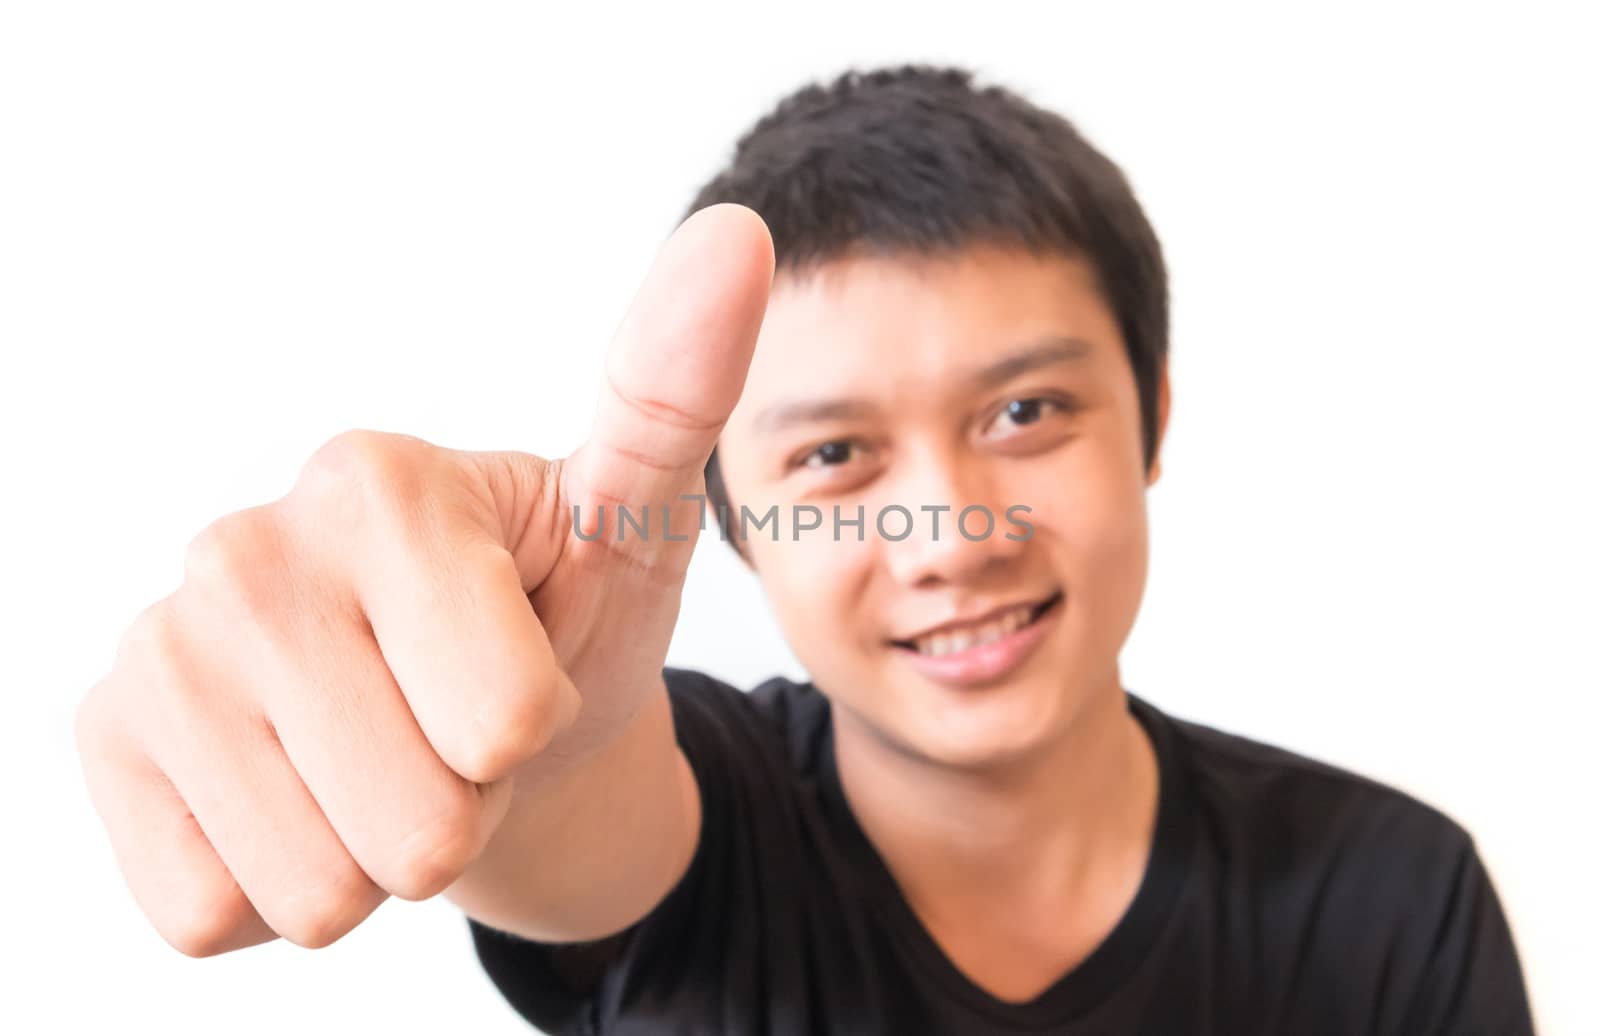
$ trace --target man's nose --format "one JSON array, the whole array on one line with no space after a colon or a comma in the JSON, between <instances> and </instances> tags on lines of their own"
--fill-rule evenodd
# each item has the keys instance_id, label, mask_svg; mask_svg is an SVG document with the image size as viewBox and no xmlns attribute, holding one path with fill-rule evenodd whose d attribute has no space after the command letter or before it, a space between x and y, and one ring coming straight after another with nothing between
<instances>
[{"instance_id":1,"label":"man's nose","mask_svg":"<svg viewBox=\"0 0 1600 1036\"><path fill-rule=\"evenodd\" d=\"M934 455L921 458L892 483L896 492L877 503L876 528L868 530L881 541L881 549L892 576L903 586L975 583L992 576L993 571L1013 563L1026 549L1026 530L1007 516L1008 509L1025 501L1007 499L1007 481L995 469L995 464L979 458L951 458Z\"/></svg>"}]
</instances>

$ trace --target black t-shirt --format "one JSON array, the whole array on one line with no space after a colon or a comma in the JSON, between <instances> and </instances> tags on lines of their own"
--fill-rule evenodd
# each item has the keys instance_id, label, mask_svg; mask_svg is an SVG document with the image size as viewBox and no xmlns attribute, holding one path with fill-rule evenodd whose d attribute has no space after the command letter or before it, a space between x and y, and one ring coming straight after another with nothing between
<instances>
[{"instance_id":1,"label":"black t-shirt","mask_svg":"<svg viewBox=\"0 0 1600 1036\"><path fill-rule=\"evenodd\" d=\"M666 670L678 741L696 774L703 800L702 836L687 873L651 914L625 932L589 943L544 945L469 922L479 959L512 1005L539 1028L558 1034L1021 1034L1216 1036L1347 1034L1523 1034L1533 1032L1519 962L1499 901L1468 832L1441 812L1384 785L1293 753L1172 717L1130 693L1127 705L1151 736L1160 770L1159 808L1150 859L1135 897L1116 927L1087 958L1030 1002L1003 1002L966 978L922 926L847 806L835 766L830 704L814 686L775 678L746 693L698 672Z\"/></svg>"}]
</instances>

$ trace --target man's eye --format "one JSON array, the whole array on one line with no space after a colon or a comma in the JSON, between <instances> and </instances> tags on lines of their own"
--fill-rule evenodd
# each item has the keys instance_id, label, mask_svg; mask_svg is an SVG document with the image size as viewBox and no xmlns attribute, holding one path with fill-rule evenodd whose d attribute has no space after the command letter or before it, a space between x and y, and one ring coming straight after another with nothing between
<instances>
[{"instance_id":1,"label":"man's eye","mask_svg":"<svg viewBox=\"0 0 1600 1036\"><path fill-rule=\"evenodd\" d=\"M837 466L849 460L852 452L852 443L842 440L824 443L801 458L800 463L804 467L819 468Z\"/></svg>"},{"instance_id":2,"label":"man's eye","mask_svg":"<svg viewBox=\"0 0 1600 1036\"><path fill-rule=\"evenodd\" d=\"M1045 397L1031 397L1010 400L996 417L996 423L1004 430L1004 425L1025 426L1033 424L1051 412L1065 412L1071 409L1068 405L1059 400Z\"/></svg>"}]
</instances>

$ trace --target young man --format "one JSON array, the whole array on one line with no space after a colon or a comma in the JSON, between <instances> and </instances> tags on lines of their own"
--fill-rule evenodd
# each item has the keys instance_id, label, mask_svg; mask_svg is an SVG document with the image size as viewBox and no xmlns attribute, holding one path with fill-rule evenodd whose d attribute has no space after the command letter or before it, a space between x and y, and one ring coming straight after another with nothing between
<instances>
[{"instance_id":1,"label":"young man","mask_svg":"<svg viewBox=\"0 0 1600 1036\"><path fill-rule=\"evenodd\" d=\"M613 343L594 432L565 460L443 450L406 437L354 432L328 444L285 499L223 519L195 541L184 585L136 622L113 673L87 697L77 723L88 783L136 897L166 938L196 956L285 936L310 947L337 940L387 896L448 896L466 912L480 959L513 1005L540 1028L559 1033L1526 1033L1532 1030L1518 960L1499 902L1467 832L1405 794L1330 766L1170 716L1120 687L1117 658L1137 612L1147 567L1145 489L1156 480L1167 411L1165 274L1157 242L1120 172L1056 116L957 71L916 66L853 75L797 92L755 125L666 247ZM699 673L661 669L695 532L707 511L758 576L811 683L772 679L746 694Z\"/></svg>"}]
</instances>

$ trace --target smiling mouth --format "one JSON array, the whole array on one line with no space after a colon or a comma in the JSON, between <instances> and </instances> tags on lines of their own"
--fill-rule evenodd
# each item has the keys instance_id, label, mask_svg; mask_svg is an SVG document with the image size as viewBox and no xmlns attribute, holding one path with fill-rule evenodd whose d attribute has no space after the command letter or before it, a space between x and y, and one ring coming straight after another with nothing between
<instances>
[{"instance_id":1,"label":"smiling mouth","mask_svg":"<svg viewBox=\"0 0 1600 1036\"><path fill-rule=\"evenodd\" d=\"M932 634L912 640L891 640L890 645L927 657L941 657L998 641L1032 625L1063 599L1063 593L1059 591L1038 604L1019 606L981 624L975 624L955 630Z\"/></svg>"}]
</instances>

